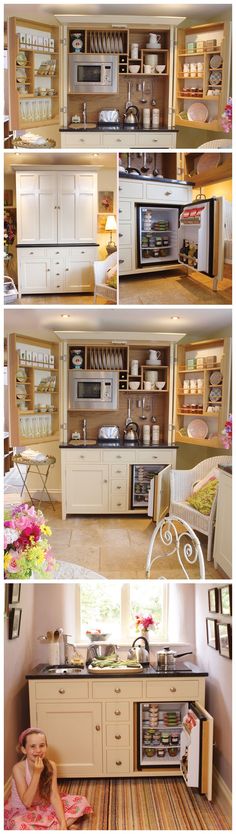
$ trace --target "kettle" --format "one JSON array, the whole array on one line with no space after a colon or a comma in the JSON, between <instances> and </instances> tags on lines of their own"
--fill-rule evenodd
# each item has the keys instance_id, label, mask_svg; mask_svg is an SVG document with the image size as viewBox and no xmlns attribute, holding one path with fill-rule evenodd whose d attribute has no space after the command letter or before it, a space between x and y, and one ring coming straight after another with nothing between
<instances>
[{"instance_id":1,"label":"kettle","mask_svg":"<svg viewBox=\"0 0 236 834\"><path fill-rule=\"evenodd\" d=\"M138 424L134 421L129 421L131 422L127 423L126 427L124 430L124 441L138 441L139 439L139 428Z\"/></svg>"},{"instance_id":2,"label":"kettle","mask_svg":"<svg viewBox=\"0 0 236 834\"><path fill-rule=\"evenodd\" d=\"M138 126L139 122L139 110L137 106L133 105L129 105L126 109L124 115L124 124L129 124L134 126Z\"/></svg>"},{"instance_id":3,"label":"kettle","mask_svg":"<svg viewBox=\"0 0 236 834\"><path fill-rule=\"evenodd\" d=\"M148 665L149 663L149 647L148 642L146 638L142 636L138 636L134 641L132 645L131 652L134 651L134 654L138 662L142 664L143 665ZM144 648L141 644L140 646L140 641L143 641L144 645ZM136 645L137 642L137 647Z\"/></svg>"}]
</instances>

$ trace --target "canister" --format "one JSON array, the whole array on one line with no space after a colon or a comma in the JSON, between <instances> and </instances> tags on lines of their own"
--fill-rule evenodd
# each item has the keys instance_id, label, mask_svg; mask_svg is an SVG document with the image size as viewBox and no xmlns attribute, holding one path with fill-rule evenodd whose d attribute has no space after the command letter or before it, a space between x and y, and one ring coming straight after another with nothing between
<instances>
[{"instance_id":1,"label":"canister","mask_svg":"<svg viewBox=\"0 0 236 834\"><path fill-rule=\"evenodd\" d=\"M138 59L138 43L133 43L131 46L131 59L135 59L134 60Z\"/></svg>"},{"instance_id":2,"label":"canister","mask_svg":"<svg viewBox=\"0 0 236 834\"><path fill-rule=\"evenodd\" d=\"M160 440L160 429L159 425L155 424L152 427L152 445L158 445Z\"/></svg>"},{"instance_id":3,"label":"canister","mask_svg":"<svg viewBox=\"0 0 236 834\"><path fill-rule=\"evenodd\" d=\"M133 376L137 376L138 374L139 369L138 360L134 359L132 360L131 361L131 375Z\"/></svg>"}]
</instances>

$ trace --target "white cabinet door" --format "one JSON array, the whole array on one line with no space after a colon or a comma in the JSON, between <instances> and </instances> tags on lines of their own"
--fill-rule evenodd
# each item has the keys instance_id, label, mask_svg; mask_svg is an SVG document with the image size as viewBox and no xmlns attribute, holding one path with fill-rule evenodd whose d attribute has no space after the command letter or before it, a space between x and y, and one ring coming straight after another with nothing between
<instances>
[{"instance_id":1,"label":"white cabinet door","mask_svg":"<svg viewBox=\"0 0 236 834\"><path fill-rule=\"evenodd\" d=\"M71 248L71 254L66 265L65 273L66 281L66 292L92 292L94 288L93 266L90 260L86 258L86 251L84 255L85 260L81 260L81 256L77 257L76 250L74 255Z\"/></svg>"},{"instance_id":2,"label":"white cabinet door","mask_svg":"<svg viewBox=\"0 0 236 834\"><path fill-rule=\"evenodd\" d=\"M154 489L153 512L153 520L157 523L168 514L169 510L170 496L170 478L171 466L170 464L160 471L158 475L154 477Z\"/></svg>"},{"instance_id":3,"label":"white cabinet door","mask_svg":"<svg viewBox=\"0 0 236 834\"><path fill-rule=\"evenodd\" d=\"M97 175L94 173L80 173L76 175L76 238L77 242L86 243L94 242L96 238L97 210Z\"/></svg>"},{"instance_id":4,"label":"white cabinet door","mask_svg":"<svg viewBox=\"0 0 236 834\"><path fill-rule=\"evenodd\" d=\"M33 172L17 173L17 235L18 243L53 243L57 241L57 179L56 175L46 171L41 173Z\"/></svg>"},{"instance_id":5,"label":"white cabinet door","mask_svg":"<svg viewBox=\"0 0 236 834\"><path fill-rule=\"evenodd\" d=\"M59 776L70 778L88 778L102 775L102 738L101 715L101 703L94 704L87 702L83 703L75 701L67 703L50 702L38 703L36 708L37 712L37 725L43 727L50 743L49 754L56 762Z\"/></svg>"},{"instance_id":6,"label":"white cabinet door","mask_svg":"<svg viewBox=\"0 0 236 834\"><path fill-rule=\"evenodd\" d=\"M77 203L77 175L72 170L67 172L62 172L58 174L58 239L59 243L76 243L77 221L78 220L77 215L78 210Z\"/></svg>"},{"instance_id":7,"label":"white cabinet door","mask_svg":"<svg viewBox=\"0 0 236 834\"><path fill-rule=\"evenodd\" d=\"M48 171L38 173L38 193L37 197L38 203L38 227L39 225L38 238L39 242L44 243L57 243L57 179L56 174L52 174Z\"/></svg>"},{"instance_id":8,"label":"white cabinet door","mask_svg":"<svg viewBox=\"0 0 236 834\"><path fill-rule=\"evenodd\" d=\"M26 256L18 261L18 274L19 294L34 294L47 293L50 289L50 279L49 264L46 258L39 255L37 260L33 260L29 257Z\"/></svg>"},{"instance_id":9,"label":"white cabinet door","mask_svg":"<svg viewBox=\"0 0 236 834\"><path fill-rule=\"evenodd\" d=\"M67 466L65 476L66 506L66 513L107 513L109 509L108 467L92 463L90 464L74 464Z\"/></svg>"}]
</instances>

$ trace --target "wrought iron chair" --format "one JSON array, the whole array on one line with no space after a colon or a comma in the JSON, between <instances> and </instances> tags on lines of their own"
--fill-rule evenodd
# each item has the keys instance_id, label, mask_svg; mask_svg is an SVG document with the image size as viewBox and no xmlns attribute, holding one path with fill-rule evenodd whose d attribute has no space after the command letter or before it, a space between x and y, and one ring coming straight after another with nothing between
<instances>
[{"instance_id":1,"label":"wrought iron chair","mask_svg":"<svg viewBox=\"0 0 236 834\"><path fill-rule=\"evenodd\" d=\"M150 574L153 564L161 559L165 558L169 559L171 556L176 555L178 564L181 568L185 578L191 579L187 571L186 567L195 565L198 561L199 567L200 578L205 580L205 567L202 549L199 540L189 524L173 514L161 520L156 526L152 535L147 555L146 566L146 578L150 580ZM159 551L157 555L153 555L153 550L157 537L160 545ZM159 579L166 579L166 576L160 576ZM163 550L167 547L167 551Z\"/></svg>"}]
</instances>

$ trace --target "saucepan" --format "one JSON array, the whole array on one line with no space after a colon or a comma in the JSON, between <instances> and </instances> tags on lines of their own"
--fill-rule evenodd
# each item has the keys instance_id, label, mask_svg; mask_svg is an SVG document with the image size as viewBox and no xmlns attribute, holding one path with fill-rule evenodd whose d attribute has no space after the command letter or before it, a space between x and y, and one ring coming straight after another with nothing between
<instances>
[{"instance_id":1,"label":"saucepan","mask_svg":"<svg viewBox=\"0 0 236 834\"><path fill-rule=\"evenodd\" d=\"M191 651L185 652L177 653L169 647L165 647L157 652L157 669L163 671L170 671L175 669L175 661L179 658L187 655L191 655L192 653Z\"/></svg>"}]
</instances>

